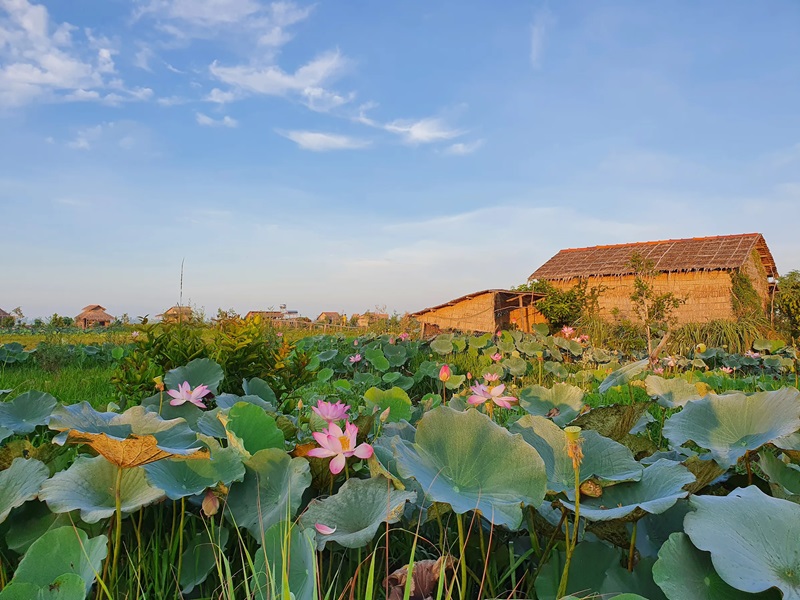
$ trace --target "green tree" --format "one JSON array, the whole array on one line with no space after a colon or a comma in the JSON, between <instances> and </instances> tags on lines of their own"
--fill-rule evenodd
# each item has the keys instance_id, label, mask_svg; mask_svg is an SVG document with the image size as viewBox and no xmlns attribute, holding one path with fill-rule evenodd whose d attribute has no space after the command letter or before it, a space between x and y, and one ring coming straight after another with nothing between
<instances>
[{"instance_id":1,"label":"green tree","mask_svg":"<svg viewBox=\"0 0 800 600\"><path fill-rule=\"evenodd\" d=\"M634 312L644 325L646 334L648 355L653 359L653 352L652 341L654 334L662 333L666 337L674 324L675 318L674 311L685 302L686 298L681 298L672 292L656 293L653 283L654 279L659 273L652 260L646 259L638 253L634 253L630 260L629 265L634 273L634 290L630 297Z\"/></svg>"},{"instance_id":2,"label":"green tree","mask_svg":"<svg viewBox=\"0 0 800 600\"><path fill-rule=\"evenodd\" d=\"M800 271L794 270L778 279L778 286L775 298L775 305L776 315L784 324L790 335L794 338L800 338Z\"/></svg>"},{"instance_id":3,"label":"green tree","mask_svg":"<svg viewBox=\"0 0 800 600\"><path fill-rule=\"evenodd\" d=\"M598 297L602 289L597 287L589 288L587 280L581 280L571 288L566 290L559 289L549 282L544 280L534 280L525 284L510 288L514 291L529 291L544 294L543 298L536 303L536 309L547 319L554 331L566 325L574 325L582 315L583 316L597 311Z\"/></svg>"}]
</instances>

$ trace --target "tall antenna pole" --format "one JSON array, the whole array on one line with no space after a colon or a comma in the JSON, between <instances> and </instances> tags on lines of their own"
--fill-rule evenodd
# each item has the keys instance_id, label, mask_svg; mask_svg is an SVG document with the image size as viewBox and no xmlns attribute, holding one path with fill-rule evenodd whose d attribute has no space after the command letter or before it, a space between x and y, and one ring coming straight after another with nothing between
<instances>
[{"instance_id":1,"label":"tall antenna pole","mask_svg":"<svg viewBox=\"0 0 800 600\"><path fill-rule=\"evenodd\" d=\"M181 262L180 283L179 308L182 305L183 282L184 272L184 267L185 257L184 257Z\"/></svg>"}]
</instances>

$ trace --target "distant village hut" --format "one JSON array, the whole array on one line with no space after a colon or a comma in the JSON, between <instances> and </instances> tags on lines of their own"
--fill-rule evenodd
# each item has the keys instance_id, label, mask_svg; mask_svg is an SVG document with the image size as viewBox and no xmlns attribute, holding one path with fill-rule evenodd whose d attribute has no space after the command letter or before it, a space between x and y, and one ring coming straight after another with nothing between
<instances>
[{"instance_id":1,"label":"distant village hut","mask_svg":"<svg viewBox=\"0 0 800 600\"><path fill-rule=\"evenodd\" d=\"M535 309L535 302L544 297L541 293L494 289L489 289L465 295L445 303L421 310L411 315L421 323L423 336L432 335L444 330L455 330L467 332L494 332L502 329L515 328L529 333L534 324L547 322L545 318Z\"/></svg>"},{"instance_id":2,"label":"distant village hut","mask_svg":"<svg viewBox=\"0 0 800 600\"><path fill-rule=\"evenodd\" d=\"M775 262L763 236L757 233L620 244L561 250L531 275L529 281L546 280L559 289L569 289L582 280L590 287L599 288L598 304L599 316L609 319L618 318L636 319L631 300L635 275L631 266L631 259L636 254L652 262L658 274L651 282L656 294L671 292L686 301L673 312L677 324L700 323L716 320L733 320L740 316L742 303L749 298L764 315L770 307L778 274Z\"/></svg>"},{"instance_id":3,"label":"distant village hut","mask_svg":"<svg viewBox=\"0 0 800 600\"><path fill-rule=\"evenodd\" d=\"M333 324L338 325L342 323L343 318L341 314L337 312L331 311L326 311L321 313L316 319L316 323Z\"/></svg>"},{"instance_id":4,"label":"distant village hut","mask_svg":"<svg viewBox=\"0 0 800 600\"><path fill-rule=\"evenodd\" d=\"M245 320L254 320L257 318L261 320L262 322L269 321L279 320L284 318L284 313L280 311L249 311L245 316Z\"/></svg>"},{"instance_id":5,"label":"distant village hut","mask_svg":"<svg viewBox=\"0 0 800 600\"><path fill-rule=\"evenodd\" d=\"M385 313L376 313L367 311L365 314L357 315L356 322L358 327L366 328L374 324L388 321L389 315Z\"/></svg>"},{"instance_id":6,"label":"distant village hut","mask_svg":"<svg viewBox=\"0 0 800 600\"><path fill-rule=\"evenodd\" d=\"M193 317L192 307L175 305L166 310L165 312L156 316L161 318L161 322L165 324L169 324L186 323L191 321Z\"/></svg>"},{"instance_id":7,"label":"distant village hut","mask_svg":"<svg viewBox=\"0 0 800 600\"><path fill-rule=\"evenodd\" d=\"M14 325L15 321L15 317L11 314L0 308L0 327L10 327Z\"/></svg>"},{"instance_id":8,"label":"distant village hut","mask_svg":"<svg viewBox=\"0 0 800 600\"><path fill-rule=\"evenodd\" d=\"M94 327L107 327L114 321L114 317L105 312L106 309L100 305L88 305L82 309L82 312L74 318L74 322L77 327L82 329L86 329Z\"/></svg>"}]
</instances>

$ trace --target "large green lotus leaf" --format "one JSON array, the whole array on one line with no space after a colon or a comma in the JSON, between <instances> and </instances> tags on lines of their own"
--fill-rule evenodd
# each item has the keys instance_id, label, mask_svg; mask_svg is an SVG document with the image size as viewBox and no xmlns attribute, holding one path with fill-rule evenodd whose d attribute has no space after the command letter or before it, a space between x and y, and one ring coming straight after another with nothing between
<instances>
[{"instance_id":1,"label":"large green lotus leaf","mask_svg":"<svg viewBox=\"0 0 800 600\"><path fill-rule=\"evenodd\" d=\"M221 482L228 486L231 482L241 480L244 476L245 470L240 453L234 448L223 448L214 438L205 438L205 442L210 450L210 458L189 461L165 459L144 466L148 481L151 485L164 491L170 499L177 500L183 497L199 494Z\"/></svg>"},{"instance_id":2,"label":"large green lotus leaf","mask_svg":"<svg viewBox=\"0 0 800 600\"><path fill-rule=\"evenodd\" d=\"M229 444L238 450L247 458L266 448L284 448L284 434L277 426L275 419L264 412L263 408L247 403L237 403L230 410L226 416L221 416L222 421L226 428Z\"/></svg>"},{"instance_id":3,"label":"large green lotus leaf","mask_svg":"<svg viewBox=\"0 0 800 600\"><path fill-rule=\"evenodd\" d=\"M34 501L26 503L22 508L14 512L13 518L9 522L8 531L5 537L6 544L9 549L20 555L24 554L33 542L52 529L65 526L77 526L85 529L87 526L80 521L77 514L51 512L44 502Z\"/></svg>"},{"instance_id":4,"label":"large green lotus leaf","mask_svg":"<svg viewBox=\"0 0 800 600\"><path fill-rule=\"evenodd\" d=\"M71 527L62 527L47 532L31 545L20 562L14 575L14 582L34 584L43 587L49 585L60 576L71 573L79 576L85 583L85 593L88 594L97 573L101 572L102 562L107 553L107 539L104 534L90 539L83 530Z\"/></svg>"},{"instance_id":5,"label":"large green lotus leaf","mask_svg":"<svg viewBox=\"0 0 800 600\"><path fill-rule=\"evenodd\" d=\"M225 416L227 411L215 408L204 412L197 420L192 429L203 435L219 439L227 439L227 433L225 427L220 419L220 415Z\"/></svg>"},{"instance_id":6,"label":"large green lotus leaf","mask_svg":"<svg viewBox=\"0 0 800 600\"><path fill-rule=\"evenodd\" d=\"M316 586L317 582L315 549L312 532L283 521L275 524L264 533L262 547L256 551L250 588L254 591L254 600L276 600L280 599L307 600L317 600ZM283 589L284 573L289 589Z\"/></svg>"},{"instance_id":7,"label":"large green lotus leaf","mask_svg":"<svg viewBox=\"0 0 800 600\"><path fill-rule=\"evenodd\" d=\"M725 582L737 589L752 593L761 592L773 587L782 591L784 600L799 600L800 594L800 506L788 501L770 497L754 486L735 490L725 497L709 496L693 496L690 501L696 512L687 515L684 523L685 531L697 548L710 552L714 567Z\"/></svg>"},{"instance_id":8,"label":"large green lotus leaf","mask_svg":"<svg viewBox=\"0 0 800 600\"><path fill-rule=\"evenodd\" d=\"M683 487L695 481L694 476L682 464L662 459L645 468L640 481L620 484L605 488L601 497L581 499L580 516L592 521L606 521L616 519L637 520L647 514L658 514L672 507L678 499L686 497L688 493ZM562 499L561 503L574 512L575 505Z\"/></svg>"},{"instance_id":9,"label":"large green lotus leaf","mask_svg":"<svg viewBox=\"0 0 800 600\"><path fill-rule=\"evenodd\" d=\"M231 486L225 512L227 517L238 527L247 528L256 539L260 541L262 532L276 523L293 517L300 505L303 493L311 483L311 475L308 461L303 458L291 458L283 449L269 448L257 452L245 463L246 469L244 480Z\"/></svg>"},{"instance_id":10,"label":"large green lotus leaf","mask_svg":"<svg viewBox=\"0 0 800 600\"><path fill-rule=\"evenodd\" d=\"M751 395L739 393L707 397L687 404L682 411L670 417L664 425L663 433L674 446L679 446L691 440L700 447L708 449L716 462L725 469L731 467L748 451L756 450L763 445L800 429L800 391L788 387L776 391L755 393Z\"/></svg>"},{"instance_id":11,"label":"large green lotus leaf","mask_svg":"<svg viewBox=\"0 0 800 600\"><path fill-rule=\"evenodd\" d=\"M798 503L800 503L800 468L792 464L786 464L779 459L768 452L762 450L760 453L759 465L763 473L768 477L771 491L773 496Z\"/></svg>"},{"instance_id":12,"label":"large green lotus leaf","mask_svg":"<svg viewBox=\"0 0 800 600\"><path fill-rule=\"evenodd\" d=\"M454 349L451 339L452 338L440 336L431 342L430 347L433 351L441 355L444 355L452 353Z\"/></svg>"},{"instance_id":13,"label":"large green lotus leaf","mask_svg":"<svg viewBox=\"0 0 800 600\"><path fill-rule=\"evenodd\" d=\"M583 541L576 546L572 559L566 593L582 600L604 600L611 597L618 598L631 597L636 598L638 594L650 600L665 600L663 593L653 581L651 572L652 560L642 558L630 574L622 565L623 555L620 550L601 542ZM535 583L538 600L555 600L565 563L565 551L553 550L550 558L543 567ZM619 596L622 591L628 593Z\"/></svg>"},{"instance_id":14,"label":"large green lotus leaf","mask_svg":"<svg viewBox=\"0 0 800 600\"><path fill-rule=\"evenodd\" d=\"M574 482L575 474L571 459L567 453L566 437L563 430L547 418L526 415L512 425L509 429L512 433L519 433L527 443L535 448L544 461L547 472L548 490L555 492L567 492L571 498L574 493ZM642 478L643 468L635 459L628 448L591 430L582 431L582 447L584 458L579 471L581 483L593 477L605 482L637 481Z\"/></svg>"},{"instance_id":15,"label":"large green lotus leaf","mask_svg":"<svg viewBox=\"0 0 800 600\"><path fill-rule=\"evenodd\" d=\"M470 510L478 510L493 523L515 529L522 523L522 505L539 506L543 500L547 485L546 467L538 452L518 435L513 435L476 410L459 412L447 407L440 406L424 415L418 424L414 444L395 438L394 445L397 466L402 477L414 477L433 501L449 503L456 513L462 514Z\"/></svg>"},{"instance_id":16,"label":"large green lotus leaf","mask_svg":"<svg viewBox=\"0 0 800 600\"><path fill-rule=\"evenodd\" d=\"M58 405L58 400L50 394L36 391L28 391L7 402L0 402L0 428L5 428L16 434L25 434L33 432L37 426L46 425L54 408Z\"/></svg>"},{"instance_id":17,"label":"large green lotus leaf","mask_svg":"<svg viewBox=\"0 0 800 600\"><path fill-rule=\"evenodd\" d=\"M192 389L202 385L207 386L212 394L216 395L218 391L218 387L224 377L223 371L219 364L210 359L204 358L199 358L191 361L186 365L170 370L164 377L164 383L167 389L177 390L181 384L188 381Z\"/></svg>"},{"instance_id":18,"label":"large green lotus leaf","mask_svg":"<svg viewBox=\"0 0 800 600\"><path fill-rule=\"evenodd\" d=\"M519 404L527 412L532 415L551 418L558 426L564 426L577 417L583 407L583 401L584 393L582 389L565 383L556 383L551 389L537 385L528 387L521 390L519 396Z\"/></svg>"},{"instance_id":19,"label":"large green lotus leaf","mask_svg":"<svg viewBox=\"0 0 800 600\"><path fill-rule=\"evenodd\" d=\"M186 549L183 554L180 581L182 594L188 594L197 586L205 581L217 564L217 556L223 553L229 537L229 531L224 527L215 527L213 531L202 530L193 539L189 540Z\"/></svg>"},{"instance_id":20,"label":"large green lotus leaf","mask_svg":"<svg viewBox=\"0 0 800 600\"><path fill-rule=\"evenodd\" d=\"M65 574L44 586L28 583L18 583L13 581L0 592L0 600L84 600L86 596L86 586L84 580L76 574Z\"/></svg>"},{"instance_id":21,"label":"large green lotus leaf","mask_svg":"<svg viewBox=\"0 0 800 600\"><path fill-rule=\"evenodd\" d=\"M416 501L417 493L396 490L390 481L384 477L374 477L366 480L352 478L345 482L336 494L325 499L312 501L301 517L301 525L312 530L317 523L336 529L332 534L317 534L317 547L321 551L327 542L334 541L347 548L359 548L371 541L381 524L385 522L396 523L402 516L406 503Z\"/></svg>"},{"instance_id":22,"label":"large green lotus leaf","mask_svg":"<svg viewBox=\"0 0 800 600\"><path fill-rule=\"evenodd\" d=\"M6 439L14 435L13 431L4 427L0 427L0 444Z\"/></svg>"},{"instance_id":23,"label":"large green lotus leaf","mask_svg":"<svg viewBox=\"0 0 800 600\"><path fill-rule=\"evenodd\" d=\"M274 405L264 400L258 395L252 394L241 396L233 394L222 394L215 397L215 402L218 408L223 409L229 409L238 403L245 403L257 406L266 411L273 412L276 410Z\"/></svg>"},{"instance_id":24,"label":"large green lotus leaf","mask_svg":"<svg viewBox=\"0 0 800 600\"><path fill-rule=\"evenodd\" d=\"M646 388L648 395L656 399L659 404L667 408L672 408L685 406L689 402L698 400L705 394L701 394L697 386L683 379L678 377L666 379L655 375L650 375L645 380Z\"/></svg>"},{"instance_id":25,"label":"large green lotus leaf","mask_svg":"<svg viewBox=\"0 0 800 600\"><path fill-rule=\"evenodd\" d=\"M269 404L273 405L277 405L277 398L274 392L267 382L260 378L255 377L249 380L244 379L242 383L244 393L248 395L256 395Z\"/></svg>"},{"instance_id":26,"label":"large green lotus leaf","mask_svg":"<svg viewBox=\"0 0 800 600\"><path fill-rule=\"evenodd\" d=\"M39 497L45 501L53 512L60 513L81 510L81 519L88 523L94 523L102 519L110 517L115 511L115 484L118 468L101 456L94 457L78 456L69 469L57 473L43 484ZM163 497L165 492L148 484L143 467L123 469L121 484L121 505L123 513L130 513Z\"/></svg>"},{"instance_id":27,"label":"large green lotus leaf","mask_svg":"<svg viewBox=\"0 0 800 600\"><path fill-rule=\"evenodd\" d=\"M645 359L626 365L612 372L600 385L598 390L602 395L612 387L623 385L627 383L636 376L643 372L649 364L649 359Z\"/></svg>"},{"instance_id":28,"label":"large green lotus leaf","mask_svg":"<svg viewBox=\"0 0 800 600\"><path fill-rule=\"evenodd\" d=\"M749 599L780 600L780 594L773 590L757 594L750 594L732 587L723 580L714 569L710 554L697 549L691 543L687 535L681 532L672 533L660 549L657 560L653 567L653 578L669 600L684 600L688 598L699 600L745 600Z\"/></svg>"},{"instance_id":29,"label":"large green lotus leaf","mask_svg":"<svg viewBox=\"0 0 800 600\"><path fill-rule=\"evenodd\" d=\"M388 370L390 367L390 363L382 350L379 348L368 348L364 351L364 355L367 361L376 369L382 372Z\"/></svg>"},{"instance_id":30,"label":"large green lotus leaf","mask_svg":"<svg viewBox=\"0 0 800 600\"><path fill-rule=\"evenodd\" d=\"M501 362L502 366L508 369L509 373L513 376L518 377L524 376L527 371L529 364L526 360L517 356L512 356L505 359Z\"/></svg>"},{"instance_id":31,"label":"large green lotus leaf","mask_svg":"<svg viewBox=\"0 0 800 600\"><path fill-rule=\"evenodd\" d=\"M383 347L383 351L391 366L396 367L402 366L406 361L408 357L404 346L390 344Z\"/></svg>"},{"instance_id":32,"label":"large green lotus leaf","mask_svg":"<svg viewBox=\"0 0 800 600\"><path fill-rule=\"evenodd\" d=\"M675 505L663 513L657 514L648 514L637 522L637 529L636 548L641 555L656 559L661 548L672 533L683 532L683 522L686 514L692 510L687 499L682 499L677 501ZM628 524L625 531L633 528Z\"/></svg>"},{"instance_id":33,"label":"large green lotus leaf","mask_svg":"<svg viewBox=\"0 0 800 600\"><path fill-rule=\"evenodd\" d=\"M381 390L376 387L372 387L363 394L368 408L377 407L379 414L389 408L389 413L388 420L392 422L397 422L403 420L410 420L412 412L412 403L408 393L398 387L393 387L389 390Z\"/></svg>"},{"instance_id":34,"label":"large green lotus leaf","mask_svg":"<svg viewBox=\"0 0 800 600\"><path fill-rule=\"evenodd\" d=\"M20 506L26 502L36 497L42 485L49 478L49 471L45 464L35 459L16 458L8 469L0 471L0 523L4 522L12 509Z\"/></svg>"}]
</instances>

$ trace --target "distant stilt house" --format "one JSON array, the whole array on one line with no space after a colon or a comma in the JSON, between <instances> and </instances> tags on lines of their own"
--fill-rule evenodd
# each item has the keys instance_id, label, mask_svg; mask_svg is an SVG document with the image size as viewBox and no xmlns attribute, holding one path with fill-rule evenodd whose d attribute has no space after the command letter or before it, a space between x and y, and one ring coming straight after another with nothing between
<instances>
[{"instance_id":1,"label":"distant stilt house","mask_svg":"<svg viewBox=\"0 0 800 600\"><path fill-rule=\"evenodd\" d=\"M191 321L193 317L192 307L175 305L164 312L155 316L160 317L162 323L167 324L186 323Z\"/></svg>"},{"instance_id":2,"label":"distant stilt house","mask_svg":"<svg viewBox=\"0 0 800 600\"><path fill-rule=\"evenodd\" d=\"M774 260L763 236L757 233L633 243L562 250L533 273L528 281L546 280L559 289L569 289L582 280L590 286L601 289L598 299L599 316L607 318L626 318L635 320L631 298L635 276L631 267L631 258L636 254L652 262L658 274L651 282L656 293L671 292L686 301L674 313L677 324L700 323L718 319L735 319L741 316L743 302L764 313L770 308L778 274Z\"/></svg>"},{"instance_id":3,"label":"distant stilt house","mask_svg":"<svg viewBox=\"0 0 800 600\"><path fill-rule=\"evenodd\" d=\"M74 318L74 322L77 327L83 329L87 329L93 327L107 327L114 321L114 317L105 312L106 309L100 305L88 305L82 309L82 312Z\"/></svg>"},{"instance_id":4,"label":"distant stilt house","mask_svg":"<svg viewBox=\"0 0 800 600\"><path fill-rule=\"evenodd\" d=\"M535 302L545 296L539 293L494 289L489 289L465 295L445 303L416 312L411 315L421 323L423 337L445 330L455 330L469 332L492 332L513 327L529 333L534 324L545 323L546 319L535 309Z\"/></svg>"},{"instance_id":5,"label":"distant stilt house","mask_svg":"<svg viewBox=\"0 0 800 600\"><path fill-rule=\"evenodd\" d=\"M342 324L343 317L340 313L331 311L327 311L321 313L316 319L316 323L322 323L339 325Z\"/></svg>"}]
</instances>

